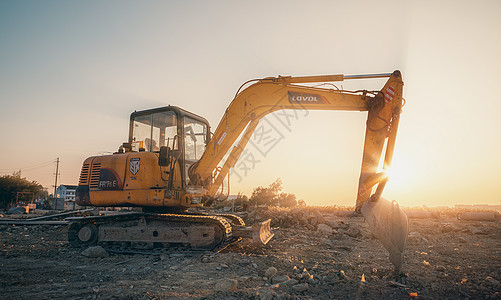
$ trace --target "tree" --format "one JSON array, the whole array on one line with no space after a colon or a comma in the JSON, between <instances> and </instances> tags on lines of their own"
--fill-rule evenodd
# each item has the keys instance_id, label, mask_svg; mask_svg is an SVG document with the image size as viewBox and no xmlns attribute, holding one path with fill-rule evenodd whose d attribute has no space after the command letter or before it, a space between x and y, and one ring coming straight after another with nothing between
<instances>
[{"instance_id":1,"label":"tree","mask_svg":"<svg viewBox=\"0 0 501 300\"><path fill-rule=\"evenodd\" d=\"M237 197L234 201L234 203L236 207L240 206L243 207L244 210L246 210L249 204L249 200L247 196L242 194L243 193L239 193L238 192Z\"/></svg>"},{"instance_id":2,"label":"tree","mask_svg":"<svg viewBox=\"0 0 501 300\"><path fill-rule=\"evenodd\" d=\"M282 193L282 182L279 177L275 182L271 183L268 187L259 187L255 188L248 202L252 205L282 206L283 207L292 207L297 205L296 196L293 194L286 193Z\"/></svg>"},{"instance_id":3,"label":"tree","mask_svg":"<svg viewBox=\"0 0 501 300\"><path fill-rule=\"evenodd\" d=\"M11 202L15 202L18 192L25 193L33 193L34 197L36 197L44 194L44 190L42 186L35 181L31 182L19 176L6 175L4 176L0 176L0 209L7 209Z\"/></svg>"},{"instance_id":4,"label":"tree","mask_svg":"<svg viewBox=\"0 0 501 300\"><path fill-rule=\"evenodd\" d=\"M279 206L284 207L293 207L297 206L297 202L296 197L294 194L286 193L281 193L279 196Z\"/></svg>"}]
</instances>

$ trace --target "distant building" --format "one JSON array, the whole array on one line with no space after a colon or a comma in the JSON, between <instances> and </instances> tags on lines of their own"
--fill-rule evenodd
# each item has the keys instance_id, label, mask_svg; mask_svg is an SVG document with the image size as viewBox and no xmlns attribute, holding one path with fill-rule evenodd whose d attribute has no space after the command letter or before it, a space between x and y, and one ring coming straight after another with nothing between
<instances>
[{"instance_id":1,"label":"distant building","mask_svg":"<svg viewBox=\"0 0 501 300\"><path fill-rule=\"evenodd\" d=\"M60 185L60 186L56 188L56 198L61 200L64 201L64 210L71 210L76 209L75 199L77 186L75 185Z\"/></svg>"}]
</instances>

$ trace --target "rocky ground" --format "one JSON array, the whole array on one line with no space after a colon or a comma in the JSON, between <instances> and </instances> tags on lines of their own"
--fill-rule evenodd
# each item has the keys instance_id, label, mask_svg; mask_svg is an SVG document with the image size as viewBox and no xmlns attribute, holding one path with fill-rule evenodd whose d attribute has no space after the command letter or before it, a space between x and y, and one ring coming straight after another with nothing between
<instances>
[{"instance_id":1,"label":"rocky ground","mask_svg":"<svg viewBox=\"0 0 501 300\"><path fill-rule=\"evenodd\" d=\"M266 247L256 248L246 241L232 244L220 252L201 252L172 250L154 255L97 253L86 256L82 249L72 249L66 241L67 226L24 226L0 225L0 299L262 299L483 299L501 299L501 222L461 221L451 216L443 215L437 219L410 219L410 231L403 270L406 276L403 283L394 281L393 273L385 250L371 235L368 226L361 217L353 217L318 208L290 209L264 209L242 214L249 224L272 216L275 236Z\"/></svg>"}]
</instances>

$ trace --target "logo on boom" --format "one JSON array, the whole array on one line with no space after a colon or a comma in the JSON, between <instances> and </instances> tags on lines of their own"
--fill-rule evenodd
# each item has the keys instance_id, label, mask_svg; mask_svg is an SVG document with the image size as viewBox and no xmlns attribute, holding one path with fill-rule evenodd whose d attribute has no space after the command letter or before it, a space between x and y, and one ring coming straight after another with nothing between
<instances>
[{"instance_id":1,"label":"logo on boom","mask_svg":"<svg viewBox=\"0 0 501 300\"><path fill-rule=\"evenodd\" d=\"M314 104L324 104L326 103L323 98L322 96L315 94L303 93L293 92L289 91L288 93L289 103L293 104L297 103L301 103L301 104L305 103Z\"/></svg>"}]
</instances>

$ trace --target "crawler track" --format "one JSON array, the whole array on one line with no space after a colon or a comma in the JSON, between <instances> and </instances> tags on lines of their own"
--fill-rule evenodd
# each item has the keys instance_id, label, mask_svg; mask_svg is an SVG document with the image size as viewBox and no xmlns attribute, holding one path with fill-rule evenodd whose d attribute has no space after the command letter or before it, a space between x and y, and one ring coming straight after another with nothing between
<instances>
[{"instance_id":1,"label":"crawler track","mask_svg":"<svg viewBox=\"0 0 501 300\"><path fill-rule=\"evenodd\" d=\"M233 218L225 216L194 214L164 214L142 213L130 213L117 215L89 217L76 220L71 224L68 230L68 241L74 247L86 247L96 245L100 245L107 249L119 249L123 252L157 248L168 248L174 245L194 249L207 249L211 250L232 241L232 226L229 222L239 224L244 222L238 217Z\"/></svg>"}]
</instances>

